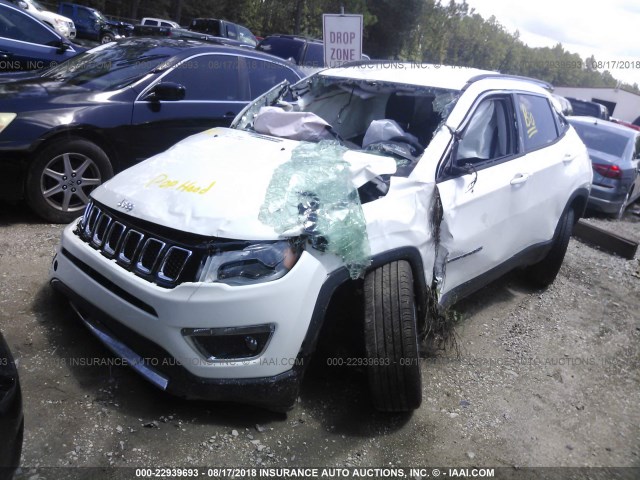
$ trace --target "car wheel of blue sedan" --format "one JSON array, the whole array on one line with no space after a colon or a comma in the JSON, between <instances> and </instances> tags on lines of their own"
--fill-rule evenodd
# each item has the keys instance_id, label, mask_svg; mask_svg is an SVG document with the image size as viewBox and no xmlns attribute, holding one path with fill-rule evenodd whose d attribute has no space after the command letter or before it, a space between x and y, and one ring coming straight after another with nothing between
<instances>
[{"instance_id":1,"label":"car wheel of blue sedan","mask_svg":"<svg viewBox=\"0 0 640 480\"><path fill-rule=\"evenodd\" d=\"M619 209L613 216L614 219L618 220L622 219L623 216L629 201L631 193L631 190L629 190L626 195Z\"/></svg>"},{"instance_id":2,"label":"car wheel of blue sedan","mask_svg":"<svg viewBox=\"0 0 640 480\"><path fill-rule=\"evenodd\" d=\"M27 199L30 206L39 216L53 223L68 223L80 215L89 199L90 192L105 181L113 176L113 168L105 152L93 142L77 137L72 137L59 140L51 144L41 151L32 165L27 177L26 190Z\"/></svg>"}]
</instances>

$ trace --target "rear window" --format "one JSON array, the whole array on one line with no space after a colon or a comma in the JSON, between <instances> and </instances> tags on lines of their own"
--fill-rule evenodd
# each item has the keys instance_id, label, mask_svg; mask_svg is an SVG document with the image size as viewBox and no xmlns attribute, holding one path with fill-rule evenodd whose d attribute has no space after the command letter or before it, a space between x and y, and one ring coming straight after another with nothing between
<instances>
[{"instance_id":1,"label":"rear window","mask_svg":"<svg viewBox=\"0 0 640 480\"><path fill-rule=\"evenodd\" d=\"M607 131L594 125L587 125L576 122L572 124L585 145L590 149L616 156L617 157L622 157L630 139L625 136Z\"/></svg>"}]
</instances>

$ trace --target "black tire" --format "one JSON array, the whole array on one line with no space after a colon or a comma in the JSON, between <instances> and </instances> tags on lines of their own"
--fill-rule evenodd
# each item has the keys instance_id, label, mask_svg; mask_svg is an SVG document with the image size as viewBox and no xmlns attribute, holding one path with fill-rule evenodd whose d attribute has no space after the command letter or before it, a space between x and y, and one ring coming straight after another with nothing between
<instances>
[{"instance_id":1,"label":"black tire","mask_svg":"<svg viewBox=\"0 0 640 480\"><path fill-rule=\"evenodd\" d=\"M525 272L530 281L538 287L547 287L555 280L563 262L568 245L572 232L574 221L574 211L570 207L561 218L556 231L555 239L551 248L543 259L533 265L526 268Z\"/></svg>"},{"instance_id":2,"label":"black tire","mask_svg":"<svg viewBox=\"0 0 640 480\"><path fill-rule=\"evenodd\" d=\"M419 407L422 400L422 391L417 329L417 323L412 271L409 263L405 261L395 261L378 268L367 274L364 284L365 317L364 322L365 347L367 355L367 368L373 404L377 410L389 412L407 412Z\"/></svg>"},{"instance_id":3,"label":"black tire","mask_svg":"<svg viewBox=\"0 0 640 480\"><path fill-rule=\"evenodd\" d=\"M105 152L92 142L78 137L70 137L53 142L40 152L30 167L25 186L26 198L29 205L39 216L52 223L68 223L82 214L89 197L89 193L105 181L113 176L113 168Z\"/></svg>"},{"instance_id":4,"label":"black tire","mask_svg":"<svg viewBox=\"0 0 640 480\"><path fill-rule=\"evenodd\" d=\"M105 33L107 34L102 35L100 39L100 43L103 44L109 43L114 41L115 39L113 35L109 33Z\"/></svg>"}]
</instances>

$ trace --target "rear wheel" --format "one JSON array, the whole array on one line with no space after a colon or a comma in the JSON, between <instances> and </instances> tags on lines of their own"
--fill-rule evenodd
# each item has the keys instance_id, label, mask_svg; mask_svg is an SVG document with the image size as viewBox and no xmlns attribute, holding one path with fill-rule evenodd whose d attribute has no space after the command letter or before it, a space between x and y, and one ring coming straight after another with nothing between
<instances>
[{"instance_id":1,"label":"rear wheel","mask_svg":"<svg viewBox=\"0 0 640 480\"><path fill-rule=\"evenodd\" d=\"M365 317L364 331L369 382L373 403L377 410L392 412L404 412L412 410L420 406L422 398L422 391L418 344L417 323L412 271L409 263L405 261L397 261L384 265L367 274L364 285Z\"/></svg>"},{"instance_id":2,"label":"rear wheel","mask_svg":"<svg viewBox=\"0 0 640 480\"><path fill-rule=\"evenodd\" d=\"M536 285L540 287L546 287L554 281L562 265L571 235L574 221L574 211L570 207L561 218L558 226L555 239L551 248L543 259L537 263L526 268L525 272L528 278Z\"/></svg>"},{"instance_id":3,"label":"rear wheel","mask_svg":"<svg viewBox=\"0 0 640 480\"><path fill-rule=\"evenodd\" d=\"M631 188L627 193L618 211L611 216L615 219L619 221L623 217L631 195Z\"/></svg>"},{"instance_id":4,"label":"rear wheel","mask_svg":"<svg viewBox=\"0 0 640 480\"><path fill-rule=\"evenodd\" d=\"M59 140L46 147L37 157L31 166L27 177L26 188L27 203L39 216L53 223L68 223L80 215L89 199L90 192L102 183L113 176L113 170L110 162L104 151L92 142L76 137Z\"/></svg>"}]
</instances>

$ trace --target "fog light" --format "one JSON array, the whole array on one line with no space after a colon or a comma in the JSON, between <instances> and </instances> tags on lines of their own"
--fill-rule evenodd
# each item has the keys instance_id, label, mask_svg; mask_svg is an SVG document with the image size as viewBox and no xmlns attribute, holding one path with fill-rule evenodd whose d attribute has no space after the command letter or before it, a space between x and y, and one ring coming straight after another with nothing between
<instances>
[{"instance_id":1,"label":"fog light","mask_svg":"<svg viewBox=\"0 0 640 480\"><path fill-rule=\"evenodd\" d=\"M257 351L259 346L259 343L257 339L251 336L247 336L246 338L245 336L245 343L248 349L253 352Z\"/></svg>"},{"instance_id":2,"label":"fog light","mask_svg":"<svg viewBox=\"0 0 640 480\"><path fill-rule=\"evenodd\" d=\"M220 361L246 360L260 355L266 348L275 330L275 325L269 324L256 326L240 327L183 329L182 334L204 358L211 362Z\"/></svg>"}]
</instances>

